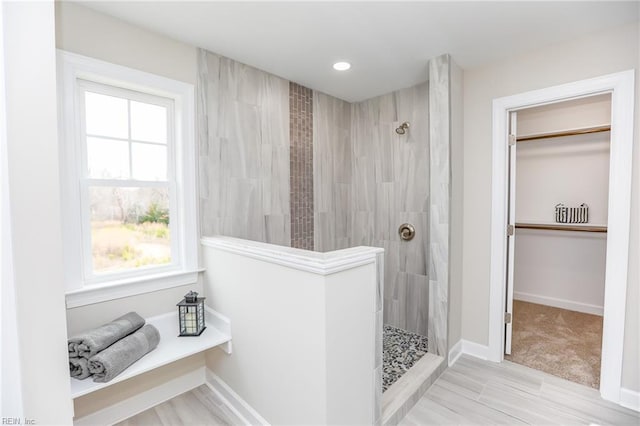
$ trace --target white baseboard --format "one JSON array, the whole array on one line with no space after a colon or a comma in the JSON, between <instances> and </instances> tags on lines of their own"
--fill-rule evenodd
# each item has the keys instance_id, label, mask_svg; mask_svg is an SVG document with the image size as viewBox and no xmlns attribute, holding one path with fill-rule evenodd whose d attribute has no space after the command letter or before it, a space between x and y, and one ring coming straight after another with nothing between
<instances>
[{"instance_id":1,"label":"white baseboard","mask_svg":"<svg viewBox=\"0 0 640 426\"><path fill-rule=\"evenodd\" d=\"M624 388L621 388L620 393L620 400L619 404L624 407L640 412L640 392Z\"/></svg>"},{"instance_id":2,"label":"white baseboard","mask_svg":"<svg viewBox=\"0 0 640 426\"><path fill-rule=\"evenodd\" d=\"M85 416L74 420L74 426L105 425L112 425L131 417L177 396L205 384L215 393L228 408L232 411L247 425L270 425L267 421L212 371L203 366L184 375L168 381L151 389Z\"/></svg>"},{"instance_id":3,"label":"white baseboard","mask_svg":"<svg viewBox=\"0 0 640 426\"><path fill-rule=\"evenodd\" d=\"M459 358L462 354L463 353L462 348L462 340L459 340L450 350L448 356L448 366L451 367Z\"/></svg>"},{"instance_id":4,"label":"white baseboard","mask_svg":"<svg viewBox=\"0 0 640 426\"><path fill-rule=\"evenodd\" d=\"M489 347L484 345L479 344L477 343L462 339L460 342L462 347L461 353L467 354L483 360L489 360Z\"/></svg>"},{"instance_id":5,"label":"white baseboard","mask_svg":"<svg viewBox=\"0 0 640 426\"><path fill-rule=\"evenodd\" d=\"M80 418L74 420L74 426L103 425L111 425L117 423L181 394L189 391L205 383L205 367L201 367L186 374L166 382L160 385L122 401Z\"/></svg>"},{"instance_id":6,"label":"white baseboard","mask_svg":"<svg viewBox=\"0 0 640 426\"><path fill-rule=\"evenodd\" d=\"M212 371L206 368L206 384L227 406L231 410L243 421L245 425L261 425L268 426L270 425L260 414L235 392L218 376Z\"/></svg>"},{"instance_id":7,"label":"white baseboard","mask_svg":"<svg viewBox=\"0 0 640 426\"><path fill-rule=\"evenodd\" d=\"M533 294L520 292L514 292L514 299L532 303L550 306L584 313L603 316L603 306L582 303L568 300Z\"/></svg>"}]
</instances>

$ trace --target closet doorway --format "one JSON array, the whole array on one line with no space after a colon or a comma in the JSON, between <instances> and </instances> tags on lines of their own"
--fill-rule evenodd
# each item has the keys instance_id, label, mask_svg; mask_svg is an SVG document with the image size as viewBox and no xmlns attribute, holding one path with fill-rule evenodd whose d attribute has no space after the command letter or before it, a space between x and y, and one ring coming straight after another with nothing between
<instances>
[{"instance_id":1,"label":"closet doorway","mask_svg":"<svg viewBox=\"0 0 640 426\"><path fill-rule=\"evenodd\" d=\"M601 398L618 403L621 397L621 386L629 259L633 134L633 125L635 100L634 70L620 72L494 99L493 104L493 121L490 252L489 341L486 356L491 361L500 362L504 359L508 325L504 323L510 312L505 312L514 289L507 289L507 263L514 258L508 255L509 250L508 240L514 238L507 235L510 225L515 225L515 211L508 210L509 200L509 123L510 113L540 106L603 94L611 94L611 130L606 244L605 287L600 383L599 387Z\"/></svg>"},{"instance_id":2,"label":"closet doorway","mask_svg":"<svg viewBox=\"0 0 640 426\"><path fill-rule=\"evenodd\" d=\"M594 388L599 388L601 359L607 235L611 118L611 95L607 93L510 112L510 133L516 137L510 140L509 171L509 216L512 226L508 240L508 284L507 313L511 314L511 321L506 323L505 359Z\"/></svg>"}]
</instances>

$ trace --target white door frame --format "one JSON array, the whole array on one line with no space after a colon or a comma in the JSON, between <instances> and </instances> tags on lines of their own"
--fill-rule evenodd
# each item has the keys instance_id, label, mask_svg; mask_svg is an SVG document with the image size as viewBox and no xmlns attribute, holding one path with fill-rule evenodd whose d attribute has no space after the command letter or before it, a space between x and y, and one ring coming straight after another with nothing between
<instances>
[{"instance_id":1,"label":"white door frame","mask_svg":"<svg viewBox=\"0 0 640 426\"><path fill-rule=\"evenodd\" d=\"M19 344L15 293L16 289L14 277L12 251L11 222L9 200L7 136L6 129L7 120L6 115L6 102L4 44L4 33L0 30L0 413L7 418L20 418L24 417L22 394L21 369L21 360L19 352ZM0 0L0 24L4 24L4 5Z\"/></svg>"},{"instance_id":2,"label":"white door frame","mask_svg":"<svg viewBox=\"0 0 640 426\"><path fill-rule=\"evenodd\" d=\"M603 93L611 93L611 128L607 247L600 394L605 399L619 403L620 397L627 282L632 170L632 157L634 113L634 70L617 73L496 99L493 102L493 147L491 249L489 332L489 361L501 362L504 357L504 327L506 252L507 186L508 112Z\"/></svg>"}]
</instances>

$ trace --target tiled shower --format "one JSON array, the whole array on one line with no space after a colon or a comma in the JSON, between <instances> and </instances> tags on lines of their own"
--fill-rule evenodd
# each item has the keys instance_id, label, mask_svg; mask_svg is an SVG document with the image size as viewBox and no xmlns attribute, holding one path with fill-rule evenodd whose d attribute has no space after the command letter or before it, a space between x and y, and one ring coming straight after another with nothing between
<instances>
[{"instance_id":1,"label":"tiled shower","mask_svg":"<svg viewBox=\"0 0 640 426\"><path fill-rule=\"evenodd\" d=\"M446 352L448 275L449 167L449 59L446 54L428 62L428 80L417 85L356 103L350 103L201 49L199 53L198 116L200 198L200 221L204 237L219 234L319 251L328 251L362 245L384 247L384 324L428 337L429 352L444 356ZM398 229L405 222L415 228L415 237L408 242L399 238ZM404 122L409 124L404 135L394 131Z\"/></svg>"},{"instance_id":2,"label":"tiled shower","mask_svg":"<svg viewBox=\"0 0 640 426\"><path fill-rule=\"evenodd\" d=\"M384 323L426 336L427 331L429 300L427 270L429 172L428 83L422 84L357 103L349 104L320 93L314 93L314 181L316 250L325 251L360 245L381 247L385 249ZM409 241L402 240L397 231L402 223L411 223L415 229L415 237ZM403 136L394 131L404 121L411 123L409 129Z\"/></svg>"}]
</instances>

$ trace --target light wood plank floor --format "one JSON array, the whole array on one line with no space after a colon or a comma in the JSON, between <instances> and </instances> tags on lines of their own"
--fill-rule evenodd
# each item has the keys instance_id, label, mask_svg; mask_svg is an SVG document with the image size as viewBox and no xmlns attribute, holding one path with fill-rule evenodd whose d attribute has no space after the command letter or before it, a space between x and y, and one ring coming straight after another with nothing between
<instances>
[{"instance_id":1,"label":"light wood plank floor","mask_svg":"<svg viewBox=\"0 0 640 426\"><path fill-rule=\"evenodd\" d=\"M242 421L222 403L222 401L205 385L201 386L136 415L116 425L119 426L166 426L189 425L197 426L206 425L243 425Z\"/></svg>"},{"instance_id":2,"label":"light wood plank floor","mask_svg":"<svg viewBox=\"0 0 640 426\"><path fill-rule=\"evenodd\" d=\"M500 424L517 425L522 424L545 425L559 424L640 425L640 414L601 399L597 390L510 362L494 363L463 355L453 366L444 372L400 423L404 426L416 425L475 424Z\"/></svg>"},{"instance_id":3,"label":"light wood plank floor","mask_svg":"<svg viewBox=\"0 0 640 426\"><path fill-rule=\"evenodd\" d=\"M640 414L601 399L597 390L507 361L498 364L463 355L455 365L444 372L399 424L404 426L501 424L512 425L528 424L537 425L640 425ZM134 426L151 425L155 426L198 425L243 425L242 421L235 416L207 386L203 385L121 422L118 426Z\"/></svg>"}]
</instances>

